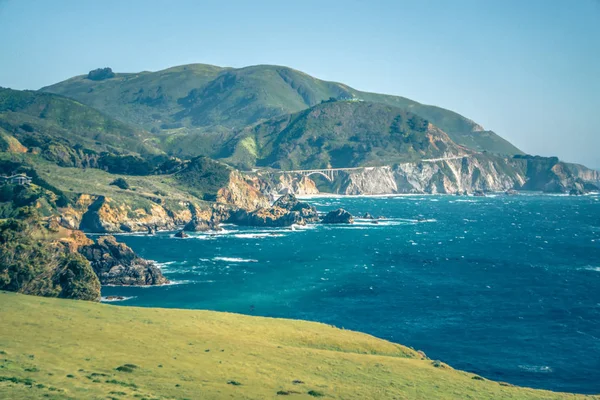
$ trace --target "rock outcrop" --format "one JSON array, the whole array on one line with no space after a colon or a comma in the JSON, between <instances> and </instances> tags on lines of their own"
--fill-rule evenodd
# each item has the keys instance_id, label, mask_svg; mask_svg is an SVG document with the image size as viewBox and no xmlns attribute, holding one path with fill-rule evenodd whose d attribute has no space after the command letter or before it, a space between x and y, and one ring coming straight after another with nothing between
<instances>
[{"instance_id":1,"label":"rock outcrop","mask_svg":"<svg viewBox=\"0 0 600 400\"><path fill-rule=\"evenodd\" d=\"M183 231L192 232L204 232L212 230L219 230L222 228L219 227L220 217L218 213L216 214L207 210L205 211L199 209L195 207L191 208L192 217L190 221L184 225Z\"/></svg>"},{"instance_id":2,"label":"rock outcrop","mask_svg":"<svg viewBox=\"0 0 600 400\"><path fill-rule=\"evenodd\" d=\"M217 194L217 202L230 205L234 207L241 208L250 211L269 206L269 200L261 191L250 183L237 171L232 171L227 186L219 190Z\"/></svg>"},{"instance_id":3,"label":"rock outcrop","mask_svg":"<svg viewBox=\"0 0 600 400\"><path fill-rule=\"evenodd\" d=\"M231 212L227 222L245 226L258 226L275 227L290 226L294 224L303 225L310 223L314 223L318 221L318 214L316 208L307 203L298 201L295 196L291 194L287 194L278 199L271 207L260 208L254 211L249 212L246 210L238 209Z\"/></svg>"},{"instance_id":4,"label":"rock outcrop","mask_svg":"<svg viewBox=\"0 0 600 400\"><path fill-rule=\"evenodd\" d=\"M336 210L331 211L324 216L321 220L322 223L327 224L352 224L354 221L353 216L349 212L341 208Z\"/></svg>"},{"instance_id":5,"label":"rock outcrop","mask_svg":"<svg viewBox=\"0 0 600 400\"><path fill-rule=\"evenodd\" d=\"M305 176L292 176L284 174L278 176L279 181L276 188L277 193L282 194L309 195L318 194L319 192L314 181L309 178Z\"/></svg>"},{"instance_id":6,"label":"rock outcrop","mask_svg":"<svg viewBox=\"0 0 600 400\"><path fill-rule=\"evenodd\" d=\"M191 210L197 208L193 204L183 201L158 204L149 200L142 206L137 206L132 203L103 196L91 196L83 193L72 206L61 208L60 225L68 229L76 230L80 229L87 232L102 233L137 232L147 232L159 230L171 230L190 221L193 215Z\"/></svg>"},{"instance_id":7,"label":"rock outcrop","mask_svg":"<svg viewBox=\"0 0 600 400\"><path fill-rule=\"evenodd\" d=\"M159 269L151 262L143 259L136 255L131 248L122 243L118 243L113 236L103 236L98 239L96 243L84 246L79 249L79 253L83 255L90 263L94 271L103 285L138 285L142 286L151 285L158 285L168 283L168 280L164 277Z\"/></svg>"}]
</instances>

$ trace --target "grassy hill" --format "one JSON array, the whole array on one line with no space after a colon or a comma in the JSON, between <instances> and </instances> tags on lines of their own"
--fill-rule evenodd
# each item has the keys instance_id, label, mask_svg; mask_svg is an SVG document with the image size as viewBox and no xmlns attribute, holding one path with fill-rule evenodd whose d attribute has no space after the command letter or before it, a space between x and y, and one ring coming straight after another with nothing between
<instances>
[{"instance_id":1,"label":"grassy hill","mask_svg":"<svg viewBox=\"0 0 600 400\"><path fill-rule=\"evenodd\" d=\"M359 333L311 322L254 317L206 311L121 307L86 302L35 297L0 292L0 399L124 399L135 398L158 399L210 399L239 398L248 399L289 398L400 399L582 399L587 397L521 388L486 380L475 375L455 370L443 363L422 358L421 354L405 347Z\"/></svg>"},{"instance_id":2,"label":"grassy hill","mask_svg":"<svg viewBox=\"0 0 600 400\"><path fill-rule=\"evenodd\" d=\"M47 93L28 91L22 91L0 88L0 127L5 137L12 136L27 147L36 147L43 148L49 145L64 146L63 151L68 151L68 147L79 147L98 152L156 154L161 153L152 144L152 136L141 129L133 128L102 113L90 107L68 98Z\"/></svg>"},{"instance_id":3,"label":"grassy hill","mask_svg":"<svg viewBox=\"0 0 600 400\"><path fill-rule=\"evenodd\" d=\"M351 101L333 101L320 104L311 108L294 114L276 118L248 129L229 145L234 149L227 161L242 168L249 168L256 165L285 169L337 168L363 166L388 165L398 162L414 161L424 158L442 157L447 154L462 154L466 150L454 144L447 135L424 119L403 109L378 103Z\"/></svg>"},{"instance_id":4,"label":"grassy hill","mask_svg":"<svg viewBox=\"0 0 600 400\"><path fill-rule=\"evenodd\" d=\"M65 95L101 110L122 121L142 126L160 135L165 149L176 155L205 155L214 156L219 150L218 139L207 137L202 133L217 133L224 134L271 118L301 111L330 98L343 99L357 99L394 106L414 113L428 120L446 132L456 143L478 150L507 154L520 154L519 150L492 132L486 131L474 122L454 112L437 107L424 105L403 97L362 92L340 83L324 81L287 67L268 65L261 65L242 68L223 68L201 64L192 64L154 72L143 72L135 74L117 74L113 77L97 81L83 75L40 89L43 91Z\"/></svg>"}]
</instances>

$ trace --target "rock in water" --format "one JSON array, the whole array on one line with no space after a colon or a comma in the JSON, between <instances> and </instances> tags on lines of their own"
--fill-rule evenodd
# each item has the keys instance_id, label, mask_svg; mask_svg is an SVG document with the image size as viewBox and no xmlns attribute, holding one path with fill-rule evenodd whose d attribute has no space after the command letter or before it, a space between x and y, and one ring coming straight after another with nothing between
<instances>
[{"instance_id":1,"label":"rock in water","mask_svg":"<svg viewBox=\"0 0 600 400\"><path fill-rule=\"evenodd\" d=\"M364 214L363 219L376 219L368 212Z\"/></svg>"},{"instance_id":2,"label":"rock in water","mask_svg":"<svg viewBox=\"0 0 600 400\"><path fill-rule=\"evenodd\" d=\"M193 232L203 232L208 231L212 229L211 224L212 226L211 222L198 217L194 216L191 221L186 224L183 229L184 231Z\"/></svg>"},{"instance_id":3,"label":"rock in water","mask_svg":"<svg viewBox=\"0 0 600 400\"><path fill-rule=\"evenodd\" d=\"M318 213L315 207L305 202L298 201L296 197L292 194L287 194L282 196L274 203L274 207L279 207L288 211L292 213L298 213L298 214L302 221L302 224L318 222L319 218Z\"/></svg>"},{"instance_id":4,"label":"rock in water","mask_svg":"<svg viewBox=\"0 0 600 400\"><path fill-rule=\"evenodd\" d=\"M257 226L278 227L289 226L294 224L303 225L318 222L319 218L316 208L307 203L298 201L294 195L290 194L286 194L278 199L271 207L261 208L251 212L241 209L231 212L228 222L239 225L250 226Z\"/></svg>"},{"instance_id":5,"label":"rock in water","mask_svg":"<svg viewBox=\"0 0 600 400\"><path fill-rule=\"evenodd\" d=\"M137 285L141 286L150 285L158 285L168 283L168 280L164 277L159 269L151 262L141 258L134 253L133 250L123 243L118 243L113 236L103 236L98 239L96 243L79 248L79 252L88 260L103 285Z\"/></svg>"},{"instance_id":6,"label":"rock in water","mask_svg":"<svg viewBox=\"0 0 600 400\"><path fill-rule=\"evenodd\" d=\"M182 230L180 231L178 231L174 236L178 238L186 238L190 236L188 235Z\"/></svg>"},{"instance_id":7,"label":"rock in water","mask_svg":"<svg viewBox=\"0 0 600 400\"><path fill-rule=\"evenodd\" d=\"M327 214L322 218L321 222L325 224L350 224L354 222L353 216L349 212L345 210L340 208L340 209L332 211Z\"/></svg>"},{"instance_id":8,"label":"rock in water","mask_svg":"<svg viewBox=\"0 0 600 400\"><path fill-rule=\"evenodd\" d=\"M574 188L570 190L569 195L574 196L578 196L583 195L586 193L582 190L577 188Z\"/></svg>"}]
</instances>

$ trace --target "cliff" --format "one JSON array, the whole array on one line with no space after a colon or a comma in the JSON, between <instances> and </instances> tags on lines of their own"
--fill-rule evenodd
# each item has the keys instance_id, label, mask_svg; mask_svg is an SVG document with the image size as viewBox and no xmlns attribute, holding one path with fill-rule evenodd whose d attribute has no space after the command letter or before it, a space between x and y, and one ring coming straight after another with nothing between
<instances>
[{"instance_id":1,"label":"cliff","mask_svg":"<svg viewBox=\"0 0 600 400\"><path fill-rule=\"evenodd\" d=\"M80 229L88 232L107 233L147 231L149 227L161 229L174 229L177 225L181 225L191 220L192 214L190 210L191 204L183 201L169 204L161 204L146 202L137 206L131 202L120 201L104 196L94 196L82 194L72 206L61 209L60 225L72 229Z\"/></svg>"},{"instance_id":2,"label":"cliff","mask_svg":"<svg viewBox=\"0 0 600 400\"><path fill-rule=\"evenodd\" d=\"M138 286L153 285L158 285L168 283L158 268L151 262L143 259L136 255L131 248L122 243L118 243L113 236L103 236L98 239L96 243L90 244L79 248L79 253L83 255L90 263L94 271L103 285L134 285Z\"/></svg>"},{"instance_id":3,"label":"cliff","mask_svg":"<svg viewBox=\"0 0 600 400\"><path fill-rule=\"evenodd\" d=\"M578 165L561 162L555 158L521 156L516 158L509 158L484 154L474 154L464 157L450 157L443 159L428 161L400 163L392 166L368 167L343 171L336 171L333 182L322 182L320 191L349 195L407 194L412 193L439 194L470 193L479 191L488 192L514 190L542 191L552 193L567 193L574 191L583 192L600 189L600 172ZM297 174L284 174L281 179L285 181L298 180L304 178ZM262 179L275 181L274 177L262 175ZM294 186L288 186L286 190L293 192ZM278 187L272 182L271 187Z\"/></svg>"},{"instance_id":4,"label":"cliff","mask_svg":"<svg viewBox=\"0 0 600 400\"><path fill-rule=\"evenodd\" d=\"M228 184L217 192L217 202L230 205L251 211L259 208L268 206L269 204L268 198L261 193L260 189L254 186L252 181L248 182L240 172L234 170L230 173Z\"/></svg>"}]
</instances>

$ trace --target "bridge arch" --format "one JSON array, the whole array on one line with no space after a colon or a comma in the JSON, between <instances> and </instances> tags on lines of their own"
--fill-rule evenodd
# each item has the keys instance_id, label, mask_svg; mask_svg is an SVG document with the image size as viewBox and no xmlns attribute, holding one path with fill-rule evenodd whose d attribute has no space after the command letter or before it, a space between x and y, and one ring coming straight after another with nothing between
<instances>
[{"instance_id":1,"label":"bridge arch","mask_svg":"<svg viewBox=\"0 0 600 400\"><path fill-rule=\"evenodd\" d=\"M333 171L327 171L313 170L315 171L310 171L304 172L301 174L309 178L312 174L313 175L317 174L322 176L330 182L333 182L334 178L333 175Z\"/></svg>"}]
</instances>

